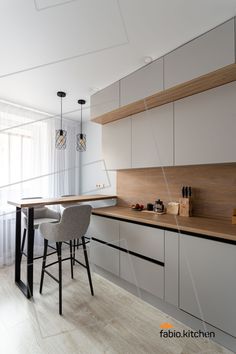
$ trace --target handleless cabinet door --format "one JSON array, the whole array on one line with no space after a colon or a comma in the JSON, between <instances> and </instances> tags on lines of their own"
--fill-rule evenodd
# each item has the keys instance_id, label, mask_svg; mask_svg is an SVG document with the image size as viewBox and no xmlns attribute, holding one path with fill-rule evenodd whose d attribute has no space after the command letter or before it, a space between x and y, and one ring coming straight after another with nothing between
<instances>
[{"instance_id":1,"label":"handleless cabinet door","mask_svg":"<svg viewBox=\"0 0 236 354\"><path fill-rule=\"evenodd\" d=\"M178 307L178 294L179 288L178 290L179 275L178 277L179 271L179 245L178 247L179 241L179 233L170 231L165 231L165 301L177 307Z\"/></svg>"},{"instance_id":2,"label":"handleless cabinet door","mask_svg":"<svg viewBox=\"0 0 236 354\"><path fill-rule=\"evenodd\" d=\"M232 19L186 44L180 47L168 54L164 57L164 88L166 89L208 73L235 62L234 43L234 19Z\"/></svg>"},{"instance_id":3,"label":"handleless cabinet door","mask_svg":"<svg viewBox=\"0 0 236 354\"><path fill-rule=\"evenodd\" d=\"M167 166L173 166L173 104L171 103L160 107L158 107L138 114L132 117L132 168Z\"/></svg>"},{"instance_id":4,"label":"handleless cabinet door","mask_svg":"<svg viewBox=\"0 0 236 354\"><path fill-rule=\"evenodd\" d=\"M91 96L91 102L90 107L91 105L90 113L91 119L95 118L103 114L119 108L119 81L118 81L113 84L105 88Z\"/></svg>"},{"instance_id":5,"label":"handleless cabinet door","mask_svg":"<svg viewBox=\"0 0 236 354\"><path fill-rule=\"evenodd\" d=\"M180 308L185 311L236 337L236 246L234 245L186 235L180 235Z\"/></svg>"},{"instance_id":6,"label":"handleless cabinet door","mask_svg":"<svg viewBox=\"0 0 236 354\"><path fill-rule=\"evenodd\" d=\"M159 91L163 90L163 58L161 58L127 76L120 81L120 88L121 106L123 106L141 99L154 94Z\"/></svg>"},{"instance_id":7,"label":"handleless cabinet door","mask_svg":"<svg viewBox=\"0 0 236 354\"><path fill-rule=\"evenodd\" d=\"M164 267L149 260L138 257L122 251L120 253L120 277L133 284L137 287L137 294L139 288L145 290L150 293L163 299L164 291ZM123 248L149 258L163 262L164 262L164 231L161 229L152 228L147 226L139 225L120 221L120 246Z\"/></svg>"},{"instance_id":8,"label":"handleless cabinet door","mask_svg":"<svg viewBox=\"0 0 236 354\"><path fill-rule=\"evenodd\" d=\"M229 84L189 97L174 103L175 111L175 165L181 165L202 164L213 163L236 162L236 141L235 137L236 127L236 121L235 117L236 107L236 101L235 97L236 87L236 81Z\"/></svg>"},{"instance_id":9,"label":"handleless cabinet door","mask_svg":"<svg viewBox=\"0 0 236 354\"><path fill-rule=\"evenodd\" d=\"M106 124L102 126L102 144L103 158L107 169L110 170L124 169L131 168L131 118L126 118L110 123Z\"/></svg>"},{"instance_id":10,"label":"handleless cabinet door","mask_svg":"<svg viewBox=\"0 0 236 354\"><path fill-rule=\"evenodd\" d=\"M90 260L92 265L100 267L118 276L119 276L119 251L106 245L96 241L97 240L92 240L89 247L90 251ZM92 237L114 245L119 246L119 222L115 220L112 220L98 216L92 215L91 221L89 229L87 233L89 237Z\"/></svg>"}]
</instances>

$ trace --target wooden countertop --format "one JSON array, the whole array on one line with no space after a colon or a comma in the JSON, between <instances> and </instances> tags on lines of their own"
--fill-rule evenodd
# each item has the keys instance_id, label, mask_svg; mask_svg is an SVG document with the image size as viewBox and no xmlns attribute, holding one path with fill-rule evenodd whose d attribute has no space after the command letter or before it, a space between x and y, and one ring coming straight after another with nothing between
<instances>
[{"instance_id":1,"label":"wooden countertop","mask_svg":"<svg viewBox=\"0 0 236 354\"><path fill-rule=\"evenodd\" d=\"M175 230L179 230L203 235L212 237L236 242L236 225L232 225L230 220L226 221L222 220L198 217L183 217L164 214L163 215L159 215L151 213L150 214L145 212L134 211L129 208L125 207L113 206L115 207L109 207L99 208L93 209L93 214L96 215L112 217L121 219L129 221L140 222L149 225L153 225Z\"/></svg>"},{"instance_id":2,"label":"wooden countertop","mask_svg":"<svg viewBox=\"0 0 236 354\"><path fill-rule=\"evenodd\" d=\"M115 195L106 195L98 194L96 195L83 195L71 196L55 198L51 198L43 199L45 198L31 199L25 199L17 201L8 201L8 204L21 208L28 208L49 205L63 204L75 202L79 202L94 201L112 199L118 197Z\"/></svg>"}]
</instances>

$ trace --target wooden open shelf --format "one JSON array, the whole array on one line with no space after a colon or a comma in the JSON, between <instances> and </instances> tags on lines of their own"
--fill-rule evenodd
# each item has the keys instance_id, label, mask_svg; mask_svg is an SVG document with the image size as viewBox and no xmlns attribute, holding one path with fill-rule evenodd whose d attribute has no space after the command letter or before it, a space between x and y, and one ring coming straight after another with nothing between
<instances>
[{"instance_id":1,"label":"wooden open shelf","mask_svg":"<svg viewBox=\"0 0 236 354\"><path fill-rule=\"evenodd\" d=\"M196 94L231 82L236 81L236 64L231 64L227 66L207 74L186 82L175 86L171 88L161 91L153 95L137 101L92 119L92 121L101 124L105 124L142 112L146 110L154 108Z\"/></svg>"}]
</instances>

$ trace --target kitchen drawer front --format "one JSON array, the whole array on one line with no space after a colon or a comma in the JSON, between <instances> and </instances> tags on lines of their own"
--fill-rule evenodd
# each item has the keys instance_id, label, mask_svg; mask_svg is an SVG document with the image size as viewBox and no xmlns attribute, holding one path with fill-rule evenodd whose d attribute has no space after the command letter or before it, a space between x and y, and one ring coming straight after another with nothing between
<instances>
[{"instance_id":1,"label":"kitchen drawer front","mask_svg":"<svg viewBox=\"0 0 236 354\"><path fill-rule=\"evenodd\" d=\"M120 252L120 277L133 284L137 287L137 292L139 288L145 290L153 295L163 299L164 293L164 267L161 266L123 252Z\"/></svg>"},{"instance_id":2,"label":"kitchen drawer front","mask_svg":"<svg viewBox=\"0 0 236 354\"><path fill-rule=\"evenodd\" d=\"M89 245L90 252L89 253L90 257L90 261L93 269L96 270L96 266L100 267L105 270L118 276L119 276L119 251L93 239ZM89 229L87 233L88 237L93 237L93 238L119 246L119 221L106 218L98 216L92 215L90 224Z\"/></svg>"},{"instance_id":3,"label":"kitchen drawer front","mask_svg":"<svg viewBox=\"0 0 236 354\"><path fill-rule=\"evenodd\" d=\"M127 249L134 252L159 261L164 262L164 230L136 224L120 221L120 247Z\"/></svg>"},{"instance_id":4,"label":"kitchen drawer front","mask_svg":"<svg viewBox=\"0 0 236 354\"><path fill-rule=\"evenodd\" d=\"M189 313L230 334L236 337L236 246L231 244L224 243L186 235L180 235L180 308Z\"/></svg>"},{"instance_id":5,"label":"kitchen drawer front","mask_svg":"<svg viewBox=\"0 0 236 354\"><path fill-rule=\"evenodd\" d=\"M92 240L90 244L89 250L89 258L91 265L92 270L96 271L97 266L117 276L119 276L119 251L101 243L96 241Z\"/></svg>"},{"instance_id":6,"label":"kitchen drawer front","mask_svg":"<svg viewBox=\"0 0 236 354\"><path fill-rule=\"evenodd\" d=\"M103 217L92 215L91 218L90 225L87 234L90 237L96 238L100 240L102 240L109 243L113 243L118 246L119 246L119 221L110 219Z\"/></svg>"}]
</instances>

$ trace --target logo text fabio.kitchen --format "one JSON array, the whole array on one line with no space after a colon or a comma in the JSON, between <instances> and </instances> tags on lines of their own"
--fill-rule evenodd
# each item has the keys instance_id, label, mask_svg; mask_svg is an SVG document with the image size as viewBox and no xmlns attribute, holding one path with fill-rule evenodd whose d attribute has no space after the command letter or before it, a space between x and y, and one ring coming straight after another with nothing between
<instances>
[{"instance_id":1,"label":"logo text fabio.kitchen","mask_svg":"<svg viewBox=\"0 0 236 354\"><path fill-rule=\"evenodd\" d=\"M173 325L171 323L165 322L160 325L161 330L160 331L160 337L163 338L214 338L215 336L215 332L201 331L203 330L194 331L190 329L186 330L175 330Z\"/></svg>"}]
</instances>

